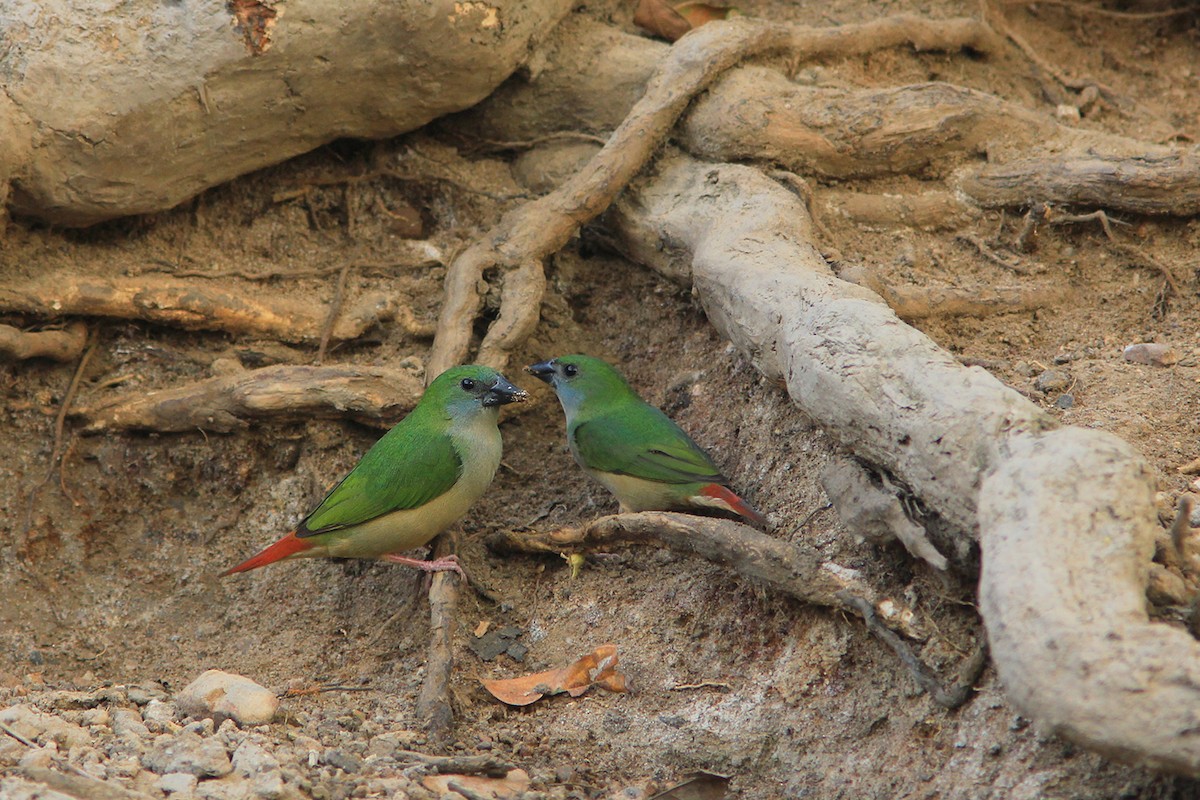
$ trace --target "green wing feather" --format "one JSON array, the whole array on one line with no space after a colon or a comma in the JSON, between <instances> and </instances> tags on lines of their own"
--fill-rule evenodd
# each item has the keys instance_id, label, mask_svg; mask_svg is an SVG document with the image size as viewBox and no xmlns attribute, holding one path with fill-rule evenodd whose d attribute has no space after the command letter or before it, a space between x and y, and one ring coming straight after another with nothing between
<instances>
[{"instance_id":1,"label":"green wing feather","mask_svg":"<svg viewBox=\"0 0 1200 800\"><path fill-rule=\"evenodd\" d=\"M418 508L451 489L462 474L463 463L448 434L419 424L406 425L408 418L390 431L371 448L358 464L302 523L297 532L298 537L311 536L362 523L395 511Z\"/></svg>"},{"instance_id":2,"label":"green wing feather","mask_svg":"<svg viewBox=\"0 0 1200 800\"><path fill-rule=\"evenodd\" d=\"M621 474L662 483L675 484L701 482L726 484L726 480L711 460L689 436L663 413L654 407L639 402L578 424L572 432L576 452L586 467L602 472Z\"/></svg>"}]
</instances>

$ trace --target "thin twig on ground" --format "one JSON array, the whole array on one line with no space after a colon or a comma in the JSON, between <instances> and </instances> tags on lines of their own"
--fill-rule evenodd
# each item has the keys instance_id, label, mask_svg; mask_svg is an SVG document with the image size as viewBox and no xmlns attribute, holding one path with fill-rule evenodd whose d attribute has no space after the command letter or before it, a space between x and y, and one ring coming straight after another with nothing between
<instances>
[{"instance_id":1,"label":"thin twig on ground","mask_svg":"<svg viewBox=\"0 0 1200 800\"><path fill-rule=\"evenodd\" d=\"M440 756L405 750L397 750L391 755L399 762L404 763L421 764L440 774L479 774L489 777L503 778L516 766L495 756L485 755L472 755Z\"/></svg>"},{"instance_id":2,"label":"thin twig on ground","mask_svg":"<svg viewBox=\"0 0 1200 800\"><path fill-rule=\"evenodd\" d=\"M918 658L909 645L898 635L882 623L871 604L862 598L847 592L842 594L841 599L861 616L869 631L883 642L893 651L908 670L922 690L929 694L934 702L950 710L958 708L967 702L974 693L974 686L987 664L987 651L986 644L981 643L961 667L957 681L947 689L932 669Z\"/></svg>"},{"instance_id":3,"label":"thin twig on ground","mask_svg":"<svg viewBox=\"0 0 1200 800\"><path fill-rule=\"evenodd\" d=\"M341 310L344 299L347 279L351 268L349 264L340 271L336 285L334 296L330 304L328 315L321 331L318 349L315 359L315 364L319 366L323 363L329 344L331 335Z\"/></svg>"},{"instance_id":4,"label":"thin twig on ground","mask_svg":"<svg viewBox=\"0 0 1200 800\"><path fill-rule=\"evenodd\" d=\"M33 523L33 515L39 491L50 479L59 465L62 454L62 446L65 428L65 421L76 395L85 370L98 344L98 336L94 330L89 336L89 343L77 365L62 401L55 419L53 442L48 466L44 475L29 491L25 522L20 539L23 544L26 540Z\"/></svg>"}]
</instances>

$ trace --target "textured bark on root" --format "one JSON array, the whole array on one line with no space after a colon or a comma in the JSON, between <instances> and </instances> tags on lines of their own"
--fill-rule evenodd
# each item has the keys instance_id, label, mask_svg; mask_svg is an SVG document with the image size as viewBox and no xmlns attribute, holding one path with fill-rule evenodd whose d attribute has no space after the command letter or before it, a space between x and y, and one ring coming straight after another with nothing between
<instances>
[{"instance_id":1,"label":"textured bark on root","mask_svg":"<svg viewBox=\"0 0 1200 800\"><path fill-rule=\"evenodd\" d=\"M62 362L75 361L82 353L87 340L87 327L81 322L75 322L60 330L52 330L28 332L12 326L0 324L0 354L19 360L42 357Z\"/></svg>"},{"instance_id":2,"label":"textured bark on root","mask_svg":"<svg viewBox=\"0 0 1200 800\"><path fill-rule=\"evenodd\" d=\"M0 96L0 200L9 199L16 212L59 224L86 225L121 216L165 210L207 188L346 136L382 138L413 130L442 115L466 108L481 100L528 57L530 40L547 32L572 6L563 0L509 3L499 8L480 3L434 4L411 2L349 4L335 0L291 0L287 2L176 4L137 0L103 8L62 0L13 0L0 6L0 70L7 82ZM241 16L246 6L263 13L257 25ZM403 57L397 57L397 41L403 42Z\"/></svg>"},{"instance_id":3,"label":"textured bark on root","mask_svg":"<svg viewBox=\"0 0 1200 800\"><path fill-rule=\"evenodd\" d=\"M348 417L378 427L390 427L415 405L422 392L422 382L416 374L394 370L345 366L274 366L222 376L171 389L132 393L99 405L75 408L71 414L86 419L85 434L111 430L135 430L165 432L205 431L226 433L247 428L253 419L302 419L314 416Z\"/></svg>"},{"instance_id":4,"label":"textured bark on root","mask_svg":"<svg viewBox=\"0 0 1200 800\"><path fill-rule=\"evenodd\" d=\"M711 321L750 357L766 376L784 379L794 401L850 449L896 476L949 524L936 547L955 561L977 541L983 550L982 611L999 675L1024 713L1073 740L1113 758L1200 776L1200 743L1190 734L1200 713L1200 644L1181 631L1148 620L1145 588L1157 528L1152 475L1140 455L1109 433L1058 427L1054 420L981 369L964 367L924 335L905 325L874 294L835 278L812 244L806 209L798 199L753 169L673 157L659 161L655 176L631 187L609 218L630 256L695 290Z\"/></svg>"},{"instance_id":5,"label":"textured bark on root","mask_svg":"<svg viewBox=\"0 0 1200 800\"><path fill-rule=\"evenodd\" d=\"M830 28L782 25L743 18L696 29L674 45L649 82L644 93L599 152L573 178L549 194L506 214L498 225L453 262L447 275L445 297L428 368L430 379L451 366L467 360L473 325L482 305L484 272L497 267L505 274L500 318L491 326L480 347L479 361L498 367L506 366L507 353L520 344L536 324L540 310L542 260L562 247L580 226L602 212L649 160L692 100L725 71L747 57L783 49L799 58L855 54L907 44L923 49L986 49L994 44L994 36L988 27L970 19L931 20L908 16L897 16L862 24Z\"/></svg>"},{"instance_id":6,"label":"textured bark on root","mask_svg":"<svg viewBox=\"0 0 1200 800\"><path fill-rule=\"evenodd\" d=\"M266 337L288 342L319 342L326 333L327 310L317 303L278 296L253 298L238 290L212 287L200 282L161 277L107 278L49 274L17 284L0 285L0 312L16 312L52 318L62 316L87 316L141 320L193 330L218 330L233 334ZM336 342L354 339L378 323L399 317L412 335L428 335L428 329L416 322L396 298L382 293L371 293L361 296L342 309L327 335Z\"/></svg>"},{"instance_id":7,"label":"textured bark on root","mask_svg":"<svg viewBox=\"0 0 1200 800\"><path fill-rule=\"evenodd\" d=\"M488 540L489 548L501 553L546 553L583 552L625 544L647 544L661 546L679 553L700 556L744 578L804 602L845 611L862 618L868 629L897 654L920 686L942 706L955 709L969 698L973 684L987 662L979 653L969 659L956 687L946 690L931 669L914 654L910 645L892 631L911 634L915 625L910 611L892 597L876 601L874 591L861 581L857 571L825 561L819 551L802 543L787 543L732 520L666 512L638 512L601 517L583 526L543 532L505 531L494 533Z\"/></svg>"}]
</instances>

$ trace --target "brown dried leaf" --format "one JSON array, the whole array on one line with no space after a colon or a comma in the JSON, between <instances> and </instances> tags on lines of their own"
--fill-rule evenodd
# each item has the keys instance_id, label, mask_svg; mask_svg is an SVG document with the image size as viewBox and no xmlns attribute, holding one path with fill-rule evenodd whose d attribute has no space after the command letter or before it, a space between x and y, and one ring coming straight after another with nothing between
<instances>
[{"instance_id":1,"label":"brown dried leaf","mask_svg":"<svg viewBox=\"0 0 1200 800\"><path fill-rule=\"evenodd\" d=\"M674 6L674 11L680 16L687 21L691 28L697 28L709 22L722 20L741 15L736 8L725 6L720 6L702 2L683 2Z\"/></svg>"},{"instance_id":2,"label":"brown dried leaf","mask_svg":"<svg viewBox=\"0 0 1200 800\"><path fill-rule=\"evenodd\" d=\"M654 795L650 800L721 800L726 797L729 777L715 773L701 772L683 782Z\"/></svg>"},{"instance_id":3,"label":"brown dried leaf","mask_svg":"<svg viewBox=\"0 0 1200 800\"><path fill-rule=\"evenodd\" d=\"M683 36L691 29L692 25L664 0L639 0L633 20L634 24L653 34L672 42Z\"/></svg>"},{"instance_id":4,"label":"brown dried leaf","mask_svg":"<svg viewBox=\"0 0 1200 800\"><path fill-rule=\"evenodd\" d=\"M616 692L627 691L625 677L617 671L618 657L616 645L608 644L598 647L592 652L564 667L509 679L482 680L484 687L496 698L509 705L526 706L546 696L566 692L577 698L594 685Z\"/></svg>"},{"instance_id":5,"label":"brown dried leaf","mask_svg":"<svg viewBox=\"0 0 1200 800\"><path fill-rule=\"evenodd\" d=\"M427 789L443 794L454 791L453 786L460 786L481 796L501 800L514 800L529 789L530 778L524 770L512 769L502 778L494 778L479 776L455 774L429 775L422 778L422 783Z\"/></svg>"}]
</instances>

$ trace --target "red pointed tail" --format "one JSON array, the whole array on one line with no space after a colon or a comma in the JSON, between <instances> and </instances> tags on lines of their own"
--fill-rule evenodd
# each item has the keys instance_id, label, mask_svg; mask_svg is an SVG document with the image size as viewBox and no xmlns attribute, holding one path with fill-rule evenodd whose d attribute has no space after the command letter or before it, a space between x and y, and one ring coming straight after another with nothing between
<instances>
[{"instance_id":1,"label":"red pointed tail","mask_svg":"<svg viewBox=\"0 0 1200 800\"><path fill-rule=\"evenodd\" d=\"M766 527L768 523L767 519L760 513L745 501L728 488L722 485L713 483L701 488L699 494L714 501L711 505L719 507L725 507L760 526Z\"/></svg>"},{"instance_id":2,"label":"red pointed tail","mask_svg":"<svg viewBox=\"0 0 1200 800\"><path fill-rule=\"evenodd\" d=\"M244 562L221 573L220 577L255 569L286 558L308 549L313 546L309 541L297 537L294 531L273 544L265 548L257 554Z\"/></svg>"}]
</instances>

